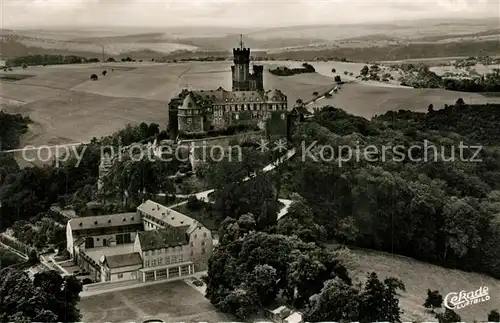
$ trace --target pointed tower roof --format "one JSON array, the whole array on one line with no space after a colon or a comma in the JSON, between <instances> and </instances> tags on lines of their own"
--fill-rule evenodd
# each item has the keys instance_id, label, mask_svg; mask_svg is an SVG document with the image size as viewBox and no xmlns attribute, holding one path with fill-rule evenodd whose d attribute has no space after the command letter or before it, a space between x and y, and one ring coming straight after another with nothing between
<instances>
[{"instance_id":1,"label":"pointed tower roof","mask_svg":"<svg viewBox=\"0 0 500 323\"><path fill-rule=\"evenodd\" d=\"M192 92L189 92L188 94L183 101L182 108L185 109L198 109L200 108L196 101L196 99Z\"/></svg>"}]
</instances>

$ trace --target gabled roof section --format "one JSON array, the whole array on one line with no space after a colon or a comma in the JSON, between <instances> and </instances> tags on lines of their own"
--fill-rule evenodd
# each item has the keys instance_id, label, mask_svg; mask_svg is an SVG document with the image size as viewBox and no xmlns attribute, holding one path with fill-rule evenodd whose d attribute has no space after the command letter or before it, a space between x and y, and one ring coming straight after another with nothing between
<instances>
[{"instance_id":1,"label":"gabled roof section","mask_svg":"<svg viewBox=\"0 0 500 323\"><path fill-rule=\"evenodd\" d=\"M312 113L307 110L304 106L296 106L293 108L293 112L294 111L300 114L305 115L311 115Z\"/></svg>"},{"instance_id":2,"label":"gabled roof section","mask_svg":"<svg viewBox=\"0 0 500 323\"><path fill-rule=\"evenodd\" d=\"M84 243L85 241L85 239L81 237L77 239L76 239L74 243L74 247L78 247Z\"/></svg>"},{"instance_id":3,"label":"gabled roof section","mask_svg":"<svg viewBox=\"0 0 500 323\"><path fill-rule=\"evenodd\" d=\"M182 106L183 109L197 109L200 107L193 93L194 92L189 92L187 96L184 98Z\"/></svg>"},{"instance_id":4,"label":"gabled roof section","mask_svg":"<svg viewBox=\"0 0 500 323\"><path fill-rule=\"evenodd\" d=\"M273 101L281 101L286 99L286 97L280 90L276 89L275 89L268 94L269 99Z\"/></svg>"},{"instance_id":5,"label":"gabled roof section","mask_svg":"<svg viewBox=\"0 0 500 323\"><path fill-rule=\"evenodd\" d=\"M110 227L127 225L136 224L142 224L142 219L135 213L118 213L120 214L103 215L86 217L82 217L74 218L68 221L68 224L71 228L71 230L81 230Z\"/></svg>"},{"instance_id":6,"label":"gabled roof section","mask_svg":"<svg viewBox=\"0 0 500 323\"><path fill-rule=\"evenodd\" d=\"M155 202L151 200L148 200L138 206L138 210L151 216L171 226L176 227L185 226L189 226L197 221L183 214L172 209Z\"/></svg>"},{"instance_id":7,"label":"gabled roof section","mask_svg":"<svg viewBox=\"0 0 500 323\"><path fill-rule=\"evenodd\" d=\"M138 233L138 237L140 242L141 248L144 251L149 250L153 250L178 246L186 245L190 242L186 231L189 226L182 226L180 227L170 227L162 229L156 230L143 231Z\"/></svg>"},{"instance_id":8,"label":"gabled roof section","mask_svg":"<svg viewBox=\"0 0 500 323\"><path fill-rule=\"evenodd\" d=\"M138 265L142 265L142 259L139 253L129 253L127 254L121 254L117 255L105 256L105 261L110 269L131 266Z\"/></svg>"}]
</instances>

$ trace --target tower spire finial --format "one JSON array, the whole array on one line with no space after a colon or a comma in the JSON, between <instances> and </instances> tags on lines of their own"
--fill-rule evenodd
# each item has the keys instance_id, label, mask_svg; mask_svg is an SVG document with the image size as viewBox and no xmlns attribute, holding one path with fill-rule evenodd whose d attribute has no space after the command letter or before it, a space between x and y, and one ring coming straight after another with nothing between
<instances>
[{"instance_id":1,"label":"tower spire finial","mask_svg":"<svg viewBox=\"0 0 500 323\"><path fill-rule=\"evenodd\" d=\"M241 33L240 36L240 48L243 49L244 48L243 41L243 37Z\"/></svg>"}]
</instances>

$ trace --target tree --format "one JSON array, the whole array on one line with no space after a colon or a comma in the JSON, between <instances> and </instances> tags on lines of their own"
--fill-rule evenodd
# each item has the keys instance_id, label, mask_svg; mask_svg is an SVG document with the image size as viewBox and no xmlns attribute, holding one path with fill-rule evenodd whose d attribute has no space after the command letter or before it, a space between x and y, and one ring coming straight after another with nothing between
<instances>
[{"instance_id":1,"label":"tree","mask_svg":"<svg viewBox=\"0 0 500 323\"><path fill-rule=\"evenodd\" d=\"M455 106L461 107L465 105L465 103L463 99L464 98L458 98L455 104L457 105Z\"/></svg>"},{"instance_id":2,"label":"tree","mask_svg":"<svg viewBox=\"0 0 500 323\"><path fill-rule=\"evenodd\" d=\"M361 76L367 76L369 72L369 70L368 66L365 65L361 70L360 73Z\"/></svg>"},{"instance_id":3,"label":"tree","mask_svg":"<svg viewBox=\"0 0 500 323\"><path fill-rule=\"evenodd\" d=\"M110 57L105 61L113 63L117 61L113 58L111 57Z\"/></svg>"},{"instance_id":4,"label":"tree","mask_svg":"<svg viewBox=\"0 0 500 323\"><path fill-rule=\"evenodd\" d=\"M33 282L25 272L8 269L0 271L0 322L6 322L10 321L19 322L37 321L52 322L58 321L69 322L75 322L80 321L81 316L77 305L82 287L78 280L73 276L63 278L56 271L51 271L35 274Z\"/></svg>"},{"instance_id":5,"label":"tree","mask_svg":"<svg viewBox=\"0 0 500 323\"><path fill-rule=\"evenodd\" d=\"M437 318L439 323L452 323L461 322L461 317L456 313L453 310L446 308L444 313L440 313L436 314L436 318Z\"/></svg>"},{"instance_id":6,"label":"tree","mask_svg":"<svg viewBox=\"0 0 500 323\"><path fill-rule=\"evenodd\" d=\"M306 308L304 315L304 320L308 322L324 322L328 321L341 322L345 321L350 322L357 321L359 317L360 297L359 290L356 288L347 284L343 281L337 278L336 279L328 280L319 294L313 296L310 303Z\"/></svg>"},{"instance_id":7,"label":"tree","mask_svg":"<svg viewBox=\"0 0 500 323\"><path fill-rule=\"evenodd\" d=\"M313 94L314 96L318 96L319 93L316 91L314 91Z\"/></svg>"},{"instance_id":8,"label":"tree","mask_svg":"<svg viewBox=\"0 0 500 323\"><path fill-rule=\"evenodd\" d=\"M298 106L302 106L304 104L303 100L299 98L299 99L296 100L297 107Z\"/></svg>"},{"instance_id":9,"label":"tree","mask_svg":"<svg viewBox=\"0 0 500 323\"><path fill-rule=\"evenodd\" d=\"M334 68L333 67L331 71L333 72L331 73L336 73L336 69Z\"/></svg>"},{"instance_id":10,"label":"tree","mask_svg":"<svg viewBox=\"0 0 500 323\"><path fill-rule=\"evenodd\" d=\"M441 308L443 300L443 298L437 290L431 291L429 288L427 292L427 297L424 304L422 305L427 308L431 308L432 312L436 308Z\"/></svg>"},{"instance_id":11,"label":"tree","mask_svg":"<svg viewBox=\"0 0 500 323\"><path fill-rule=\"evenodd\" d=\"M107 73L107 71L105 70L104 71L103 69L102 74L104 77Z\"/></svg>"},{"instance_id":12,"label":"tree","mask_svg":"<svg viewBox=\"0 0 500 323\"><path fill-rule=\"evenodd\" d=\"M368 278L363 291L361 294L359 321L366 321L373 322L378 321L401 322L400 318L401 312L399 305L399 301L397 298L397 290L406 290L403 282L395 278L387 278L382 282L379 280L376 273L374 272L368 274Z\"/></svg>"},{"instance_id":13,"label":"tree","mask_svg":"<svg viewBox=\"0 0 500 323\"><path fill-rule=\"evenodd\" d=\"M22 63L22 68L25 69L29 66L28 65L24 63L23 65Z\"/></svg>"},{"instance_id":14,"label":"tree","mask_svg":"<svg viewBox=\"0 0 500 323\"><path fill-rule=\"evenodd\" d=\"M287 215L278 221L277 232L286 235L296 235L304 241L307 242L319 242L326 239L326 231L323 226L316 224L312 218L312 209L307 205L305 200L299 194L293 194L291 198L293 202L289 207Z\"/></svg>"},{"instance_id":15,"label":"tree","mask_svg":"<svg viewBox=\"0 0 500 323\"><path fill-rule=\"evenodd\" d=\"M500 322L500 314L497 310L493 310L488 314L487 321L490 322Z\"/></svg>"},{"instance_id":16,"label":"tree","mask_svg":"<svg viewBox=\"0 0 500 323\"><path fill-rule=\"evenodd\" d=\"M341 83L341 77L338 75L336 75L334 79L336 81L334 82Z\"/></svg>"},{"instance_id":17,"label":"tree","mask_svg":"<svg viewBox=\"0 0 500 323\"><path fill-rule=\"evenodd\" d=\"M430 113L434 112L434 108L433 104L429 104L428 109L428 113Z\"/></svg>"},{"instance_id":18,"label":"tree","mask_svg":"<svg viewBox=\"0 0 500 323\"><path fill-rule=\"evenodd\" d=\"M98 80L98 76L96 74L92 74L90 77L91 80L94 81Z\"/></svg>"}]
</instances>

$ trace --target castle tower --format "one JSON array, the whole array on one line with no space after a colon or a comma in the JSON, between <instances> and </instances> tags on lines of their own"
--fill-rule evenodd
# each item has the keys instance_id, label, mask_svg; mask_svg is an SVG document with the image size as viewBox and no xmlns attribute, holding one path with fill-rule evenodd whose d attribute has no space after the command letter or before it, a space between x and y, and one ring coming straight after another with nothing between
<instances>
[{"instance_id":1,"label":"castle tower","mask_svg":"<svg viewBox=\"0 0 500 323\"><path fill-rule=\"evenodd\" d=\"M253 68L253 77L255 84L254 88L250 90L263 91L264 91L263 78L263 66L261 65L254 65Z\"/></svg>"},{"instance_id":2,"label":"castle tower","mask_svg":"<svg viewBox=\"0 0 500 323\"><path fill-rule=\"evenodd\" d=\"M230 68L232 68L232 91L246 91L250 90L250 82L249 78L250 72L250 48L244 48L242 37L240 34L240 48L233 48L233 53L234 65Z\"/></svg>"}]
</instances>

